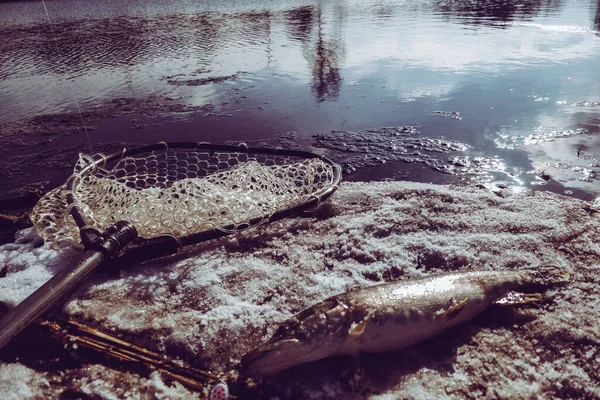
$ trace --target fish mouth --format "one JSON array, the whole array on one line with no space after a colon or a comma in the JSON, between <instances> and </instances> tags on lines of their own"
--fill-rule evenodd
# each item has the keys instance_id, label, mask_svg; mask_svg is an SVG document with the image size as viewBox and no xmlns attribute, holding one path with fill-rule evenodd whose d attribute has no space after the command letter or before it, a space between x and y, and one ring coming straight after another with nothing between
<instances>
[{"instance_id":1,"label":"fish mouth","mask_svg":"<svg viewBox=\"0 0 600 400\"><path fill-rule=\"evenodd\" d=\"M327 300L304 311L283 323L271 339L243 356L240 371L244 375L256 376L261 375L272 375L282 370L301 364L328 357L336 352L345 338L348 322L347 306L334 300Z\"/></svg>"},{"instance_id":2,"label":"fish mouth","mask_svg":"<svg viewBox=\"0 0 600 400\"><path fill-rule=\"evenodd\" d=\"M280 371L291 367L301 363L315 359L310 355L314 352L298 339L292 338L290 339L285 339L267 343L256 348L243 356L241 363L242 365L241 370L243 374L252 376L267 375L273 375Z\"/></svg>"}]
</instances>

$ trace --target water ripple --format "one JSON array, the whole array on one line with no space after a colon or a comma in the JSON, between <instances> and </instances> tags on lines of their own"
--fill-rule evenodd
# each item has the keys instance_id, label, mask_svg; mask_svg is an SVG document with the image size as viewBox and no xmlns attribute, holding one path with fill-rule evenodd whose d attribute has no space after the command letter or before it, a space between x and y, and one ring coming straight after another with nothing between
<instances>
[{"instance_id":1,"label":"water ripple","mask_svg":"<svg viewBox=\"0 0 600 400\"><path fill-rule=\"evenodd\" d=\"M22 77L49 73L70 74L96 69L115 68L150 62L157 59L168 62L185 58L196 67L211 65L215 50L225 48L230 52L238 52L241 56L253 47L265 43L268 28L262 14L245 13L232 18L224 18L216 14L176 15L153 19L135 18L116 18L108 20L75 21L53 24L54 36L48 25L40 25L35 27L0 30L0 35L12 39L0 42L0 79L15 73Z\"/></svg>"}]
</instances>

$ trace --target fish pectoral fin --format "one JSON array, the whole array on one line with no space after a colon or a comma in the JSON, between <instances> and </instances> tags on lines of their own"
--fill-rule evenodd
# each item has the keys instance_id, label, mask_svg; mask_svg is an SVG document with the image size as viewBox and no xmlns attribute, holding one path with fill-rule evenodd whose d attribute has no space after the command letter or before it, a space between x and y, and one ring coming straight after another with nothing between
<instances>
[{"instance_id":1,"label":"fish pectoral fin","mask_svg":"<svg viewBox=\"0 0 600 400\"><path fill-rule=\"evenodd\" d=\"M353 338L360 338L364 332L365 329L368 322L366 318L362 320L362 321L355 325L351 326L351 327L348 332L349 336Z\"/></svg>"},{"instance_id":2,"label":"fish pectoral fin","mask_svg":"<svg viewBox=\"0 0 600 400\"><path fill-rule=\"evenodd\" d=\"M523 293L511 291L497 301L492 304L502 306L513 306L533 303L538 302L542 300L542 295L539 293Z\"/></svg>"},{"instance_id":3,"label":"fish pectoral fin","mask_svg":"<svg viewBox=\"0 0 600 400\"><path fill-rule=\"evenodd\" d=\"M440 316L443 320L450 320L456 318L464 308L466 305L469 299L465 299L452 306L442 313Z\"/></svg>"}]
</instances>

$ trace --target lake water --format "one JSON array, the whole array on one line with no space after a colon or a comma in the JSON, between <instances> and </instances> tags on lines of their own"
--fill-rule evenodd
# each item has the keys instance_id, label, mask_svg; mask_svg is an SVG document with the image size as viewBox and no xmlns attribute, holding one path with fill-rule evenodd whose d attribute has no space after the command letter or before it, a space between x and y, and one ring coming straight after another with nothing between
<instances>
[{"instance_id":1,"label":"lake water","mask_svg":"<svg viewBox=\"0 0 600 400\"><path fill-rule=\"evenodd\" d=\"M552 191L587 199L596 198L600 190L600 0L464 1L334 0L310 1L133 1L41 0L0 3L0 120L7 138L1 155L9 173L0 184L3 191L42 179L65 180L76 151L88 148L87 129L94 152L108 142L148 143L173 140L255 142L271 145L302 146L329 155L344 166L347 180L404 179L438 183L467 183ZM101 120L68 136L42 130L10 132L15 123L44 125L35 116L83 111L116 102L120 98L146 99L134 111ZM68 163L44 165L45 153L69 155Z\"/></svg>"}]
</instances>

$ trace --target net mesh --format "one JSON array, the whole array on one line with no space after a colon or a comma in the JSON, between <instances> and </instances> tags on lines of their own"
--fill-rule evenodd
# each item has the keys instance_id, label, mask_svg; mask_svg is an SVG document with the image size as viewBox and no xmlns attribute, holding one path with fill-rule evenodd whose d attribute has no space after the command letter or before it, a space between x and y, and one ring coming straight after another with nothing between
<instances>
[{"instance_id":1,"label":"net mesh","mask_svg":"<svg viewBox=\"0 0 600 400\"><path fill-rule=\"evenodd\" d=\"M267 220L273 213L307 201L334 184L335 174L332 164L317 158L303 158L287 156L230 152L215 152L167 150L161 153L122 158L111 168L97 167L91 173L81 174L93 161L92 157L81 153L73 175L78 181L73 191L75 202L90 226L102 231L119 220L125 220L134 224L140 236L150 238L162 235L182 236L210 229L240 230ZM51 191L39 200L30 217L37 231L46 241L59 248L79 242L79 229L70 215L66 197L69 192L65 184Z\"/></svg>"}]
</instances>

